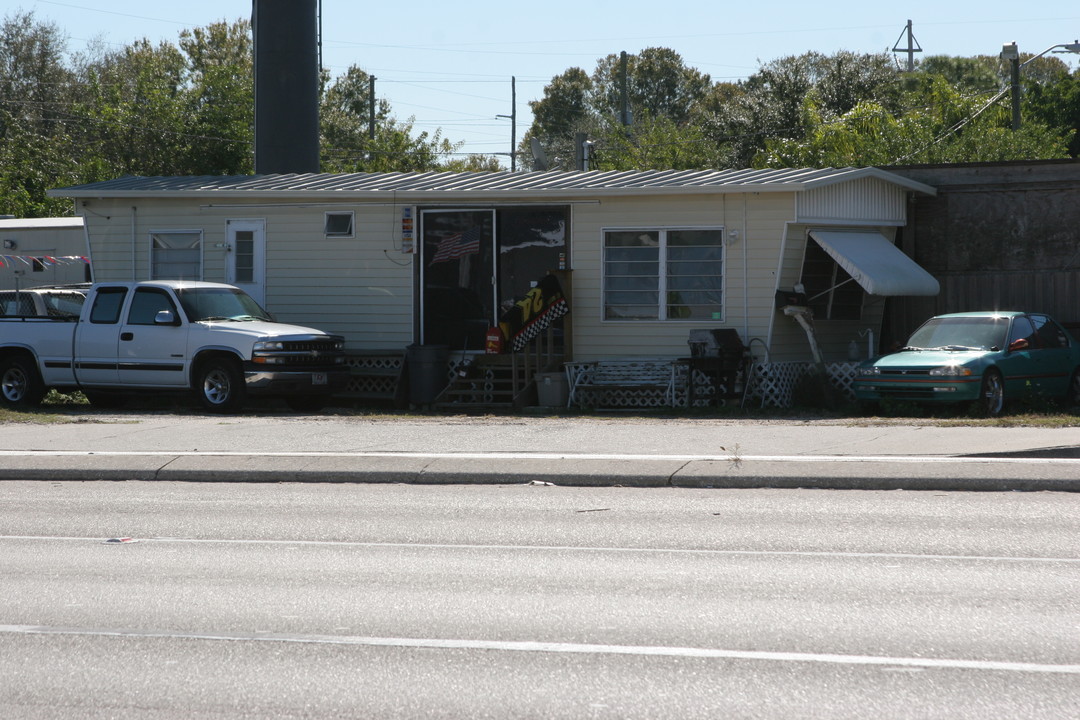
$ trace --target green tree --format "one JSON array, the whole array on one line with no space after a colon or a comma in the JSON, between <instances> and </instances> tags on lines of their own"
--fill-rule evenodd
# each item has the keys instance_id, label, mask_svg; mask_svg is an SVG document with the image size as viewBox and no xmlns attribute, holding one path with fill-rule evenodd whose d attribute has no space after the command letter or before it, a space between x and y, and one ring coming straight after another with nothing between
<instances>
[{"instance_id":1,"label":"green tree","mask_svg":"<svg viewBox=\"0 0 1080 720\"><path fill-rule=\"evenodd\" d=\"M544 89L544 96L540 99L529 103L533 116L532 133L541 138L570 137L592 113L590 102L593 86L591 79L584 70L574 67L553 78Z\"/></svg>"},{"instance_id":2,"label":"green tree","mask_svg":"<svg viewBox=\"0 0 1080 720\"><path fill-rule=\"evenodd\" d=\"M654 118L667 118L679 125L685 124L691 116L694 106L705 99L712 85L710 77L686 65L678 53L668 48L646 48L636 55L627 55L625 84L627 101L633 116L646 116ZM623 84L621 55L612 54L600 60L592 76L591 104L594 112L607 118L619 118Z\"/></svg>"},{"instance_id":3,"label":"green tree","mask_svg":"<svg viewBox=\"0 0 1080 720\"><path fill-rule=\"evenodd\" d=\"M45 198L45 191L54 185L53 178L73 178L76 171L76 144L70 133L73 77L64 64L65 40L57 25L37 21L32 14L19 12L5 18L0 25L0 212L25 217L35 217L70 211L69 202Z\"/></svg>"},{"instance_id":4,"label":"green tree","mask_svg":"<svg viewBox=\"0 0 1080 720\"><path fill-rule=\"evenodd\" d=\"M185 97L186 63L183 54L172 44L163 42L156 47L144 39L103 57L88 69L86 96L76 109L82 120L87 148L98 156L111 175L175 175L177 167L183 165L181 158L188 154L188 144L194 119Z\"/></svg>"},{"instance_id":5,"label":"green tree","mask_svg":"<svg viewBox=\"0 0 1080 720\"><path fill-rule=\"evenodd\" d=\"M1080 70L1070 73L1063 69L1048 82L1024 81L1025 92L1022 108L1025 125L1034 122L1062 130L1071 130L1072 134L1068 146L1068 154L1074 158L1080 157Z\"/></svg>"},{"instance_id":6,"label":"green tree","mask_svg":"<svg viewBox=\"0 0 1080 720\"><path fill-rule=\"evenodd\" d=\"M187 60L187 103L192 120L188 133L190 137L184 171L192 174L243 174L253 171L254 114L253 51L250 21L239 20L231 24L220 22L181 33L179 45Z\"/></svg>"},{"instance_id":7,"label":"green tree","mask_svg":"<svg viewBox=\"0 0 1080 720\"><path fill-rule=\"evenodd\" d=\"M1065 155L1068 136L1044 124L1030 122L1017 133L1010 129L1010 113L1002 104L989 103L987 98L964 95L939 75L931 80L925 89L930 102L921 108L911 109L899 116L876 102L861 103L846 113L838 115L825 109L810 94L804 103L802 122L807 131L802 138L774 138L767 141L765 149L753 160L756 167L837 167L929 163L977 162L1056 158Z\"/></svg>"},{"instance_id":8,"label":"green tree","mask_svg":"<svg viewBox=\"0 0 1080 720\"><path fill-rule=\"evenodd\" d=\"M873 102L891 111L897 110L902 91L899 76L887 54L859 54L843 51L830 56L815 52L781 58L768 63L739 86L740 93L731 95L731 102L714 104L711 117L705 119L707 132L714 142L725 147L725 165L732 167L748 167L767 144L785 140L799 141L807 135L812 114L805 113L807 97L812 96L814 107L827 116L838 116L848 112L862 102Z\"/></svg>"},{"instance_id":9,"label":"green tree","mask_svg":"<svg viewBox=\"0 0 1080 720\"><path fill-rule=\"evenodd\" d=\"M555 169L574 169L577 150L574 146L575 135L583 133L596 142L597 154L592 166L607 169L630 167L659 167L666 162L690 162L697 168L708 153L690 149L702 137L689 127L699 104L711 96L712 84L708 76L686 66L679 54L667 48L648 48L635 55L627 55L624 82L622 56L613 54L600 59L591 76L579 68L573 68L552 79L540 100L530 102L535 118L520 147L521 154L528 158L533 137L540 142ZM632 127L623 127L621 114L624 86L627 107L633 120Z\"/></svg>"}]
</instances>

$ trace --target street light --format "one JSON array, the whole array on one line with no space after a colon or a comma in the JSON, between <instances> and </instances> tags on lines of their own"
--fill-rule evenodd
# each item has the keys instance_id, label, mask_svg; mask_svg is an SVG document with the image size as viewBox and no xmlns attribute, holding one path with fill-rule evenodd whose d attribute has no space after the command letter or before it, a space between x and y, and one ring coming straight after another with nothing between
<instances>
[{"instance_id":1,"label":"street light","mask_svg":"<svg viewBox=\"0 0 1080 720\"><path fill-rule=\"evenodd\" d=\"M1020 69L1034 60L1052 51L1071 53L1080 53L1080 40L1074 40L1074 43L1056 44L1051 46L1021 63L1019 49L1016 42L1004 44L1001 55L1002 59L1010 61L1011 65L1012 130L1019 130L1021 123L1020 100Z\"/></svg>"}]
</instances>

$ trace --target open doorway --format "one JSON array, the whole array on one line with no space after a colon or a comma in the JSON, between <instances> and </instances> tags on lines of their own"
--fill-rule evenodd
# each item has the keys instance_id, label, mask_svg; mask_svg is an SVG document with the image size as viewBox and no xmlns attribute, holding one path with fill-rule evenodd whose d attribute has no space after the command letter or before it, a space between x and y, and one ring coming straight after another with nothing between
<instances>
[{"instance_id":1,"label":"open doorway","mask_svg":"<svg viewBox=\"0 0 1080 720\"><path fill-rule=\"evenodd\" d=\"M550 272L568 269L570 216L569 206L536 206L475 209L434 209L421 211L420 314L420 343L430 345L445 345L455 351L484 351L487 328L497 323L499 318Z\"/></svg>"}]
</instances>

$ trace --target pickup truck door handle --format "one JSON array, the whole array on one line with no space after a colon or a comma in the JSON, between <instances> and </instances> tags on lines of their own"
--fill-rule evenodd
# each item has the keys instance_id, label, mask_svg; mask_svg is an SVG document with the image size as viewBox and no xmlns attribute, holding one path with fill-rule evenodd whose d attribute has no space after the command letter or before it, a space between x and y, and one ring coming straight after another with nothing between
<instances>
[{"instance_id":1,"label":"pickup truck door handle","mask_svg":"<svg viewBox=\"0 0 1080 720\"><path fill-rule=\"evenodd\" d=\"M131 332L123 332L120 336L120 341L130 341L134 339L134 334Z\"/></svg>"}]
</instances>

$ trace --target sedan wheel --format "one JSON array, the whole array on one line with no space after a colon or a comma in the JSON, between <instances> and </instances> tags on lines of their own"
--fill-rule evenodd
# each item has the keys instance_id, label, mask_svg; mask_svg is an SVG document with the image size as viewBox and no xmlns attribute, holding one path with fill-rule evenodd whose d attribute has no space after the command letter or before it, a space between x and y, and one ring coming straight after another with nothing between
<instances>
[{"instance_id":1,"label":"sedan wheel","mask_svg":"<svg viewBox=\"0 0 1080 720\"><path fill-rule=\"evenodd\" d=\"M992 417L1000 415L1004 407L1005 401L1005 390L1001 373L992 369L985 372L982 383L979 404L979 408L983 414Z\"/></svg>"},{"instance_id":2,"label":"sedan wheel","mask_svg":"<svg viewBox=\"0 0 1080 720\"><path fill-rule=\"evenodd\" d=\"M1077 368L1072 375L1066 395L1066 401L1068 405L1075 407L1080 406L1080 368Z\"/></svg>"}]
</instances>

